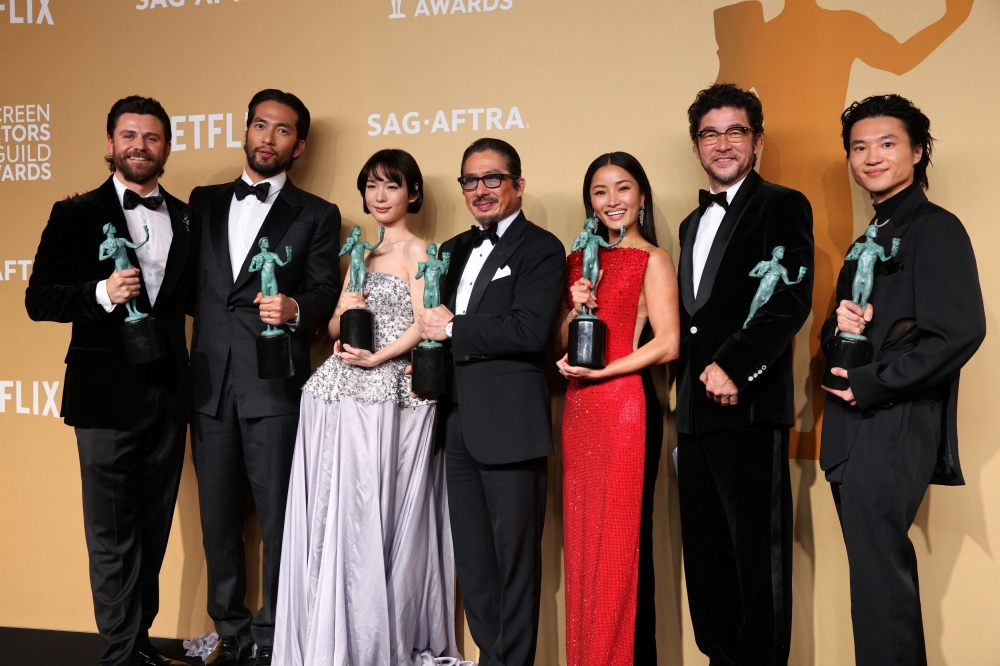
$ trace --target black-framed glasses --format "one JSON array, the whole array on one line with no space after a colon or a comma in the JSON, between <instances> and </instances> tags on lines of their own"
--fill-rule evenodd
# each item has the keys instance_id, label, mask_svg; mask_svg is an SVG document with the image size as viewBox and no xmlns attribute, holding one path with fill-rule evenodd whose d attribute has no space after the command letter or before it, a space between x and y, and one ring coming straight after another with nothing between
<instances>
[{"instance_id":1,"label":"black-framed glasses","mask_svg":"<svg viewBox=\"0 0 1000 666\"><path fill-rule=\"evenodd\" d=\"M473 191L477 189L480 181L489 189L495 189L500 187L504 179L510 179L516 182L520 177L519 175L509 174L488 174L481 177L467 176L462 176L457 179L463 190L468 191Z\"/></svg>"},{"instance_id":2,"label":"black-framed glasses","mask_svg":"<svg viewBox=\"0 0 1000 666\"><path fill-rule=\"evenodd\" d=\"M732 126L721 132L714 128L707 128L695 133L704 145L712 145L718 142L723 133L730 143L741 143L750 131L749 127L741 126Z\"/></svg>"}]
</instances>

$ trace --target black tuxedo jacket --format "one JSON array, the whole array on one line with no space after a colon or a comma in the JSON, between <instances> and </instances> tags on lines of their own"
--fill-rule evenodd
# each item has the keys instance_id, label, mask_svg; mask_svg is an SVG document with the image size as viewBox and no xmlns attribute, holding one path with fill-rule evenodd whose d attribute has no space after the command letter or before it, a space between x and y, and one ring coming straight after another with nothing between
<instances>
[{"instance_id":1,"label":"black tuxedo jacket","mask_svg":"<svg viewBox=\"0 0 1000 666\"><path fill-rule=\"evenodd\" d=\"M461 414L462 436L470 455L483 464L505 464L552 455L550 397L545 368L547 343L565 286L565 251L561 242L549 232L529 222L522 212L501 236L476 279L466 314L454 317L451 351L455 364L452 392L439 398L438 423L446 423L449 410L459 407ZM443 243L439 253L451 253L451 263L442 288L442 302L454 313L459 282L478 234L473 228ZM510 275L494 280L497 270L509 266ZM438 429L439 446L444 440L444 427Z\"/></svg>"},{"instance_id":2,"label":"black tuxedo jacket","mask_svg":"<svg viewBox=\"0 0 1000 666\"><path fill-rule=\"evenodd\" d=\"M337 206L297 188L289 179L282 188L263 223L235 281L232 274L228 233L230 208L235 188L234 182L195 188L190 195L190 209L199 219L201 232L192 351L192 367L194 382L194 410L210 416L217 415L222 385L227 367L239 389L236 396L241 419L298 413L301 387L311 374L308 329L317 324L326 324L332 315L339 292L339 264L336 244L339 240L341 219ZM257 373L256 340L266 327L260 318L259 309L253 302L260 289L260 276L248 272L251 257L259 252L258 242L261 237L269 238L270 249L284 259L286 245L294 248L289 265L275 269L279 291L299 303L300 323L291 336L295 375L286 379L261 380Z\"/></svg>"},{"instance_id":3,"label":"black tuxedo jacket","mask_svg":"<svg viewBox=\"0 0 1000 666\"><path fill-rule=\"evenodd\" d=\"M937 399L944 401L937 465L932 482L947 485L964 485L957 449L957 406L960 368L972 357L986 336L986 319L975 257L969 236L956 216L928 201L922 190L914 189L875 238L889 256L893 238L901 239L897 258L886 264L877 264L870 300L874 314L864 333L876 351L874 363L848 371L848 379L858 406L852 407L832 395L827 398L824 417L820 467L828 471L848 459L862 418L878 409L908 400ZM838 279L835 305L845 299L850 300L857 262L845 262ZM827 349L836 330L837 318L834 310L822 329L822 345Z\"/></svg>"},{"instance_id":4,"label":"black tuxedo jacket","mask_svg":"<svg viewBox=\"0 0 1000 666\"><path fill-rule=\"evenodd\" d=\"M25 300L28 315L35 321L72 322L71 340L65 360L67 367L63 391L61 412L66 424L84 428L125 428L137 419L148 381L156 377L172 388L165 393L172 416L181 424L190 421L191 401L191 379L185 331L185 313L192 311L197 235L186 205L160 187L170 216L173 235L163 281L152 308L140 270L141 291L137 301L138 309L156 318L165 347L166 358L149 365L129 365L119 329L128 313L122 304L108 314L96 300L96 285L114 272L113 260L99 261L99 247L105 237L101 227L110 221L117 229L116 236L134 242L142 240L130 238L128 225L111 177L100 188L54 205L37 250ZM133 250L127 250L132 266L141 267Z\"/></svg>"},{"instance_id":5,"label":"black tuxedo jacket","mask_svg":"<svg viewBox=\"0 0 1000 666\"><path fill-rule=\"evenodd\" d=\"M740 187L722 221L710 251L695 299L693 285L693 247L703 210L694 210L680 225L681 256L679 269L681 340L677 385L677 431L687 434L706 433L758 423L792 426L794 415L791 342L807 318L811 307L813 264L812 212L808 200L801 193L763 180L755 171L751 171ZM792 287L780 282L768 302L758 310L754 318L742 329L761 279L748 275L760 261L770 260L773 248L780 245L786 250L782 263L792 280L797 278L800 266L808 269L801 283ZM720 406L708 397L699 376L709 364L716 361L740 390L738 405Z\"/></svg>"}]
</instances>

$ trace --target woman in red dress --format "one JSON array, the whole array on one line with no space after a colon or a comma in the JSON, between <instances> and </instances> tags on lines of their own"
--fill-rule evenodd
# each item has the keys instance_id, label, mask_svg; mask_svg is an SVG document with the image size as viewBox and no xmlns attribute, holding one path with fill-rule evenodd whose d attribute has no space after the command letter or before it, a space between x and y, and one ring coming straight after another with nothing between
<instances>
[{"instance_id":1,"label":"woman in red dress","mask_svg":"<svg viewBox=\"0 0 1000 666\"><path fill-rule=\"evenodd\" d=\"M663 430L662 411L648 368L677 358L679 346L678 290L674 266L669 254L657 246L650 184L638 160L624 152L604 154L591 164L584 179L583 197L587 215L599 218L601 234L614 243L624 225L624 239L615 249L599 249L600 276L596 287L582 277L582 251L568 256L569 296L562 328L562 343L566 345L569 324L586 304L607 324L606 352L607 366L599 371L569 365L566 355L556 365L569 381L562 424L563 501L568 666L656 665L651 533L652 493L659 461Z\"/></svg>"}]
</instances>

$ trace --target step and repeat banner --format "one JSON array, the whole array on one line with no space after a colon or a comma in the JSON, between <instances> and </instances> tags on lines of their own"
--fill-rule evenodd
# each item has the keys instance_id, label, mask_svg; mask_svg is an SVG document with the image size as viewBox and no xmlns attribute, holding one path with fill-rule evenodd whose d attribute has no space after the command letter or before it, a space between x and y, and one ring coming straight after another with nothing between
<instances>
[{"instance_id":1,"label":"step and repeat banner","mask_svg":"<svg viewBox=\"0 0 1000 666\"><path fill-rule=\"evenodd\" d=\"M937 140L928 196L963 219L977 252L991 335L963 373L959 429L967 487L930 489L911 533L917 549L930 664L1000 664L995 618L1000 617L1000 467L995 407L1000 354L995 335L1000 268L991 256L1000 241L995 202L1000 134L994 127L1000 105L1000 1L980 0L573 0L0 0L0 432L0 625L94 632L74 435L59 415L69 325L30 322L22 304L35 250L53 200L99 186L107 176L105 122L110 104L131 93L156 97L169 112L175 142L161 185L183 200L194 186L231 180L242 170L246 103L257 90L273 87L296 93L314 116L306 152L289 174L297 185L340 205L346 230L356 223L375 233L355 186L356 174L371 152L391 146L413 153L425 175L425 204L413 227L426 240L441 242L472 224L457 183L461 153L476 137L497 136L515 145L523 159L526 215L569 244L582 225L581 181L589 161L608 150L628 150L642 162L652 181L660 242L677 259L677 227L707 183L688 139L686 110L698 90L718 79L756 90L765 105L765 144L759 168L765 178L805 192L815 213L816 269L813 313L796 340L797 422L792 436L795 524L793 665L853 664L846 556L828 486L817 464L822 407L817 331L833 305L833 286L847 247L872 216L869 200L851 181L839 136L839 114L850 101L892 91L912 98L929 116ZM188 638L213 628L205 610L205 571L195 478L188 460L161 582L161 608L153 634ZM684 599L675 475L665 455L655 496L659 663L678 666L707 663L694 646ZM538 665L564 663L559 460L552 459ZM249 532L250 565L261 544ZM313 360L321 363L330 345L320 343ZM474 659L477 650L466 634L463 648ZM556 426L562 406L558 394L552 406ZM663 446L673 448L675 438L669 426Z\"/></svg>"}]
</instances>

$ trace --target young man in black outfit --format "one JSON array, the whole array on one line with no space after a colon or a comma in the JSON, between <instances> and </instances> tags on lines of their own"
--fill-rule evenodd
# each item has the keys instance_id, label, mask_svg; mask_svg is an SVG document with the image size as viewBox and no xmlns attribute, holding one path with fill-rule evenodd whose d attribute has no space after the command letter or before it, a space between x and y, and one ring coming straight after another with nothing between
<instances>
[{"instance_id":1,"label":"young man in black outfit","mask_svg":"<svg viewBox=\"0 0 1000 666\"><path fill-rule=\"evenodd\" d=\"M791 628L791 578L792 510L788 460L788 438L793 419L792 340L810 313L813 263L812 213L808 200L800 193L765 181L752 169L763 142L763 112L757 96L731 85L716 84L700 92L688 112L694 151L708 175L711 191L700 191L700 205L680 226L681 347L677 383L678 473L684 559L692 622L697 644L715 666L775 666L787 663ZM781 284L748 322L747 317L761 280L750 273L780 246L784 248L782 264L790 276L805 270L804 280L796 284Z\"/></svg>"},{"instance_id":2,"label":"young man in black outfit","mask_svg":"<svg viewBox=\"0 0 1000 666\"><path fill-rule=\"evenodd\" d=\"M115 102L107 118L108 163L113 175L98 188L83 195L55 203L39 245L24 302L32 320L73 323L61 410L66 424L75 427L81 466L84 519L96 623L108 645L99 662L103 666L183 666L157 653L147 634L159 608L158 576L167 543L181 474L187 426L191 410L191 379L185 333L185 314L191 311L197 247L187 206L157 184L170 153L171 127L168 115L156 100L135 96ZM145 365L130 365L119 329L128 313L126 302L136 298L136 310L156 318L166 357ZM119 238L141 246L127 251L133 269L117 271L112 261L100 261L98 250L110 222Z\"/></svg>"},{"instance_id":3,"label":"young man in black outfit","mask_svg":"<svg viewBox=\"0 0 1000 666\"><path fill-rule=\"evenodd\" d=\"M838 330L866 336L876 350L872 363L848 370L836 368L831 372L850 381L847 390L827 389L820 463L831 486L848 552L856 660L857 666L925 666L926 659L915 554L908 532L929 484L964 485L958 457L956 415L960 371L985 338L986 320L974 253L968 234L957 217L926 199L932 142L929 119L906 98L885 94L854 103L842 115L844 149L855 180L871 194L875 210L876 240L889 256L894 240L899 240L899 251L891 261L876 266L870 299L864 311L851 300L857 261L845 262L837 285L838 306L823 326L823 347L827 348Z\"/></svg>"}]
</instances>

